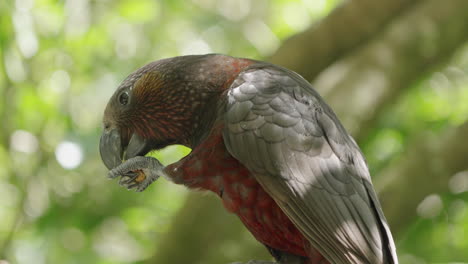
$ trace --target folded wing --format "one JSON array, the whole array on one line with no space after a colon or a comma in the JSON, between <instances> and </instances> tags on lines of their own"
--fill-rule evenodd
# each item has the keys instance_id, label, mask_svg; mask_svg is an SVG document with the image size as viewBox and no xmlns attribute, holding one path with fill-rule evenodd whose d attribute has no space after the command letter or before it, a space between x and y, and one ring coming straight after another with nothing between
<instances>
[{"instance_id":1,"label":"folded wing","mask_svg":"<svg viewBox=\"0 0 468 264\"><path fill-rule=\"evenodd\" d=\"M365 161L358 147L342 126L335 115L306 80L293 72L271 65L265 64L250 68L239 75L229 89L224 116L225 128L223 136L229 152L252 172L258 181L310 242L312 246L318 250L332 263L340 264L383 263L398 263L393 240L371 182Z\"/></svg>"}]
</instances>

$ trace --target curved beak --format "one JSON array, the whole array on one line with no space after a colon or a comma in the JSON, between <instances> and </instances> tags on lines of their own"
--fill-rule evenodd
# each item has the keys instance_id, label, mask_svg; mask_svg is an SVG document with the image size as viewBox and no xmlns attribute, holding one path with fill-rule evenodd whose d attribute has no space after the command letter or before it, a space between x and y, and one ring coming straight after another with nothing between
<instances>
[{"instance_id":1,"label":"curved beak","mask_svg":"<svg viewBox=\"0 0 468 264\"><path fill-rule=\"evenodd\" d=\"M133 133L127 145L125 146L122 140L121 132L116 128L108 130L104 130L101 136L99 145L101 158L105 166L110 170L116 167L126 160L136 156L143 156L150 151L149 141L141 137L135 133Z\"/></svg>"},{"instance_id":2,"label":"curved beak","mask_svg":"<svg viewBox=\"0 0 468 264\"><path fill-rule=\"evenodd\" d=\"M109 130L104 130L101 136L100 141L100 146L99 144L101 158L105 166L110 170L117 166L121 164L123 156L123 149L121 145L121 138L120 131L116 128Z\"/></svg>"}]
</instances>

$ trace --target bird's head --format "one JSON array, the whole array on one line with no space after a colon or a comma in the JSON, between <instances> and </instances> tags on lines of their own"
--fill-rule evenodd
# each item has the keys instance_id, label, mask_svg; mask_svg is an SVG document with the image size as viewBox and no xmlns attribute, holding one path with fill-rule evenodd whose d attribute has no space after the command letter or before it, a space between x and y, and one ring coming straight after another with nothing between
<instances>
[{"instance_id":1,"label":"bird's head","mask_svg":"<svg viewBox=\"0 0 468 264\"><path fill-rule=\"evenodd\" d=\"M114 168L124 160L137 156L144 156L149 152L173 144L181 144L191 147L200 135L196 132L203 126L207 125L216 111L219 96L226 89L229 82L233 80L233 75L237 75L241 68L249 64L249 61L220 55L202 55L198 56L184 56L160 60L149 64L139 69L130 75L124 80L110 99L104 113L103 124L103 131L100 142L100 152L102 160L108 169Z\"/></svg>"}]
</instances>

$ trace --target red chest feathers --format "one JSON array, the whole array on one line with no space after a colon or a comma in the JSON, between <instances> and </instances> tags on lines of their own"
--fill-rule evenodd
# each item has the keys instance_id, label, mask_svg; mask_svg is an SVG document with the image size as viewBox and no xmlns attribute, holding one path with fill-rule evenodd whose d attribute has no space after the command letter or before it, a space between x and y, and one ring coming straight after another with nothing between
<instances>
[{"instance_id":1,"label":"red chest feathers","mask_svg":"<svg viewBox=\"0 0 468 264\"><path fill-rule=\"evenodd\" d=\"M212 191L220 196L226 209L238 215L244 224L259 241L275 249L302 256L307 256L305 248L307 244L306 240L273 200L263 189L246 168L230 155L225 148L221 135L210 138L193 150L191 154L179 162L169 166L170 173L176 183L180 183L192 188L198 188Z\"/></svg>"}]
</instances>

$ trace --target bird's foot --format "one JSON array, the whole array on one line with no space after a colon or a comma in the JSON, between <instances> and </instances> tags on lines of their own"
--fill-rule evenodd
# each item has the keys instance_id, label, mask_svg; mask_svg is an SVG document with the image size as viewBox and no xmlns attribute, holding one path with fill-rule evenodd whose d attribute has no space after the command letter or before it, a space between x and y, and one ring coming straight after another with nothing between
<instances>
[{"instance_id":1,"label":"bird's foot","mask_svg":"<svg viewBox=\"0 0 468 264\"><path fill-rule=\"evenodd\" d=\"M108 177L112 179L120 177L119 184L129 190L133 189L138 192L144 191L151 183L155 181L164 174L164 167L157 159L150 157L137 156L127 160L118 166L113 169L109 171Z\"/></svg>"}]
</instances>

